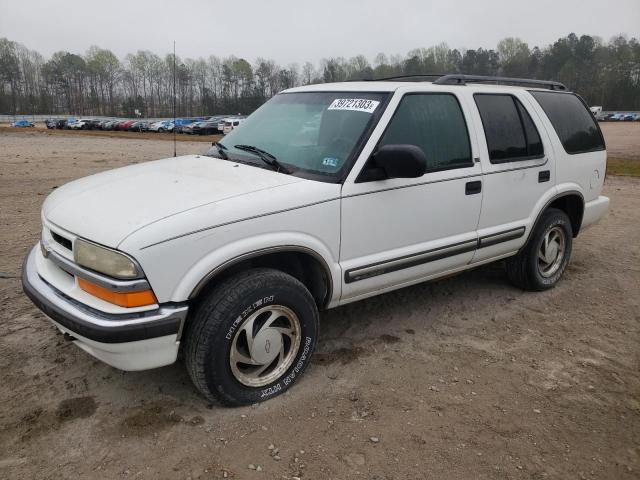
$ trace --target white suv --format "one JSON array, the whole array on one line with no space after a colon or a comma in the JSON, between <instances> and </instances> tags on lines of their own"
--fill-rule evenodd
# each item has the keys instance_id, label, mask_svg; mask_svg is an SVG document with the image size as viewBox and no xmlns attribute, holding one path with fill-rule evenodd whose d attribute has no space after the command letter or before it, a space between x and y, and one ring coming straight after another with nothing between
<instances>
[{"instance_id":1,"label":"white suv","mask_svg":"<svg viewBox=\"0 0 640 480\"><path fill-rule=\"evenodd\" d=\"M205 397L236 405L262 401L285 391L302 375L317 342L319 311L505 258L508 278L526 290L544 290L557 284L569 261L575 236L606 213L610 201L601 194L606 166L605 144L599 128L582 99L555 82L489 78L512 86L486 84L487 78L449 75L432 82L379 81L313 85L290 89L274 97L203 155L192 155L127 166L70 183L50 194L42 208L43 233L40 244L27 255L22 276L25 291L63 333L85 351L124 371L147 369L174 363L182 346L186 366L195 385Z\"/></svg>"}]
</instances>

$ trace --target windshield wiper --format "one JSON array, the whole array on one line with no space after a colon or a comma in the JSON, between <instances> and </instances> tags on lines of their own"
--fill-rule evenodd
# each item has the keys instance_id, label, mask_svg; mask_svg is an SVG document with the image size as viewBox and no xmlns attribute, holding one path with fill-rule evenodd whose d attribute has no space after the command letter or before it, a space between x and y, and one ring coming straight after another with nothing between
<instances>
[{"instance_id":1,"label":"windshield wiper","mask_svg":"<svg viewBox=\"0 0 640 480\"><path fill-rule=\"evenodd\" d=\"M225 160L229 159L226 153L225 154L225 150L227 150L227 147L222 144L218 142L214 142L213 144L217 149L218 154Z\"/></svg>"},{"instance_id":2,"label":"windshield wiper","mask_svg":"<svg viewBox=\"0 0 640 480\"><path fill-rule=\"evenodd\" d=\"M265 163L272 167L276 172L281 172L290 175L291 171L280 163L275 156L257 147L250 145L245 145L241 144L239 145L234 145L234 148L252 153L257 156Z\"/></svg>"}]
</instances>

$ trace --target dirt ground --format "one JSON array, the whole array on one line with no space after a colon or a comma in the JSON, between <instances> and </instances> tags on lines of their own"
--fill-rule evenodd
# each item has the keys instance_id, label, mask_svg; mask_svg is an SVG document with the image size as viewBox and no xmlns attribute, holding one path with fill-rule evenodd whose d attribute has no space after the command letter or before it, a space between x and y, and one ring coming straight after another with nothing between
<instances>
[{"instance_id":1,"label":"dirt ground","mask_svg":"<svg viewBox=\"0 0 640 480\"><path fill-rule=\"evenodd\" d=\"M499 263L437 282L419 285L323 313L319 345L311 366L293 390L262 405L231 409L206 404L192 386L182 364L145 372L124 373L102 364L64 340L20 291L21 260L40 236L39 206L50 191L72 179L129 163L172 155L172 144L162 140L101 138L87 135L55 135L0 131L0 326L0 479L98 478L375 479L638 479L640 470L640 179L607 176L605 193L611 197L611 212L601 223L580 234L574 245L573 259L560 285L544 293L525 293L509 285ZM628 126L604 125L610 151L638 156L640 136L626 133ZM178 143L178 154L202 152L207 145L186 141Z\"/></svg>"}]
</instances>

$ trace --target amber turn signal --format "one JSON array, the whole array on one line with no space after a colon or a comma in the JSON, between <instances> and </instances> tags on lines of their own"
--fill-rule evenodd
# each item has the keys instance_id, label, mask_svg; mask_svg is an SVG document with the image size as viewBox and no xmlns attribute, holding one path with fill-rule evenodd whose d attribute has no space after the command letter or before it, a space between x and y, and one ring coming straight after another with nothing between
<instances>
[{"instance_id":1,"label":"amber turn signal","mask_svg":"<svg viewBox=\"0 0 640 480\"><path fill-rule=\"evenodd\" d=\"M80 288L90 294L107 302L123 307L129 308L150 305L157 303L157 300L152 290L148 290L132 292L114 292L98 285L92 283L79 277L78 284Z\"/></svg>"}]
</instances>

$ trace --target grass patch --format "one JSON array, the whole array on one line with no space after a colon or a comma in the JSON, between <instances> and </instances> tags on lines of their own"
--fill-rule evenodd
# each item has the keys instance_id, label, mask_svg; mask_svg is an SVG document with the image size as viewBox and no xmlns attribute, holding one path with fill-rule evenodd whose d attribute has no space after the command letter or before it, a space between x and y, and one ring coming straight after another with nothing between
<instances>
[{"instance_id":1,"label":"grass patch","mask_svg":"<svg viewBox=\"0 0 640 480\"><path fill-rule=\"evenodd\" d=\"M636 177L640 177L640 159L631 159L613 158L609 157L607 163L607 173L611 175L629 176Z\"/></svg>"}]
</instances>

